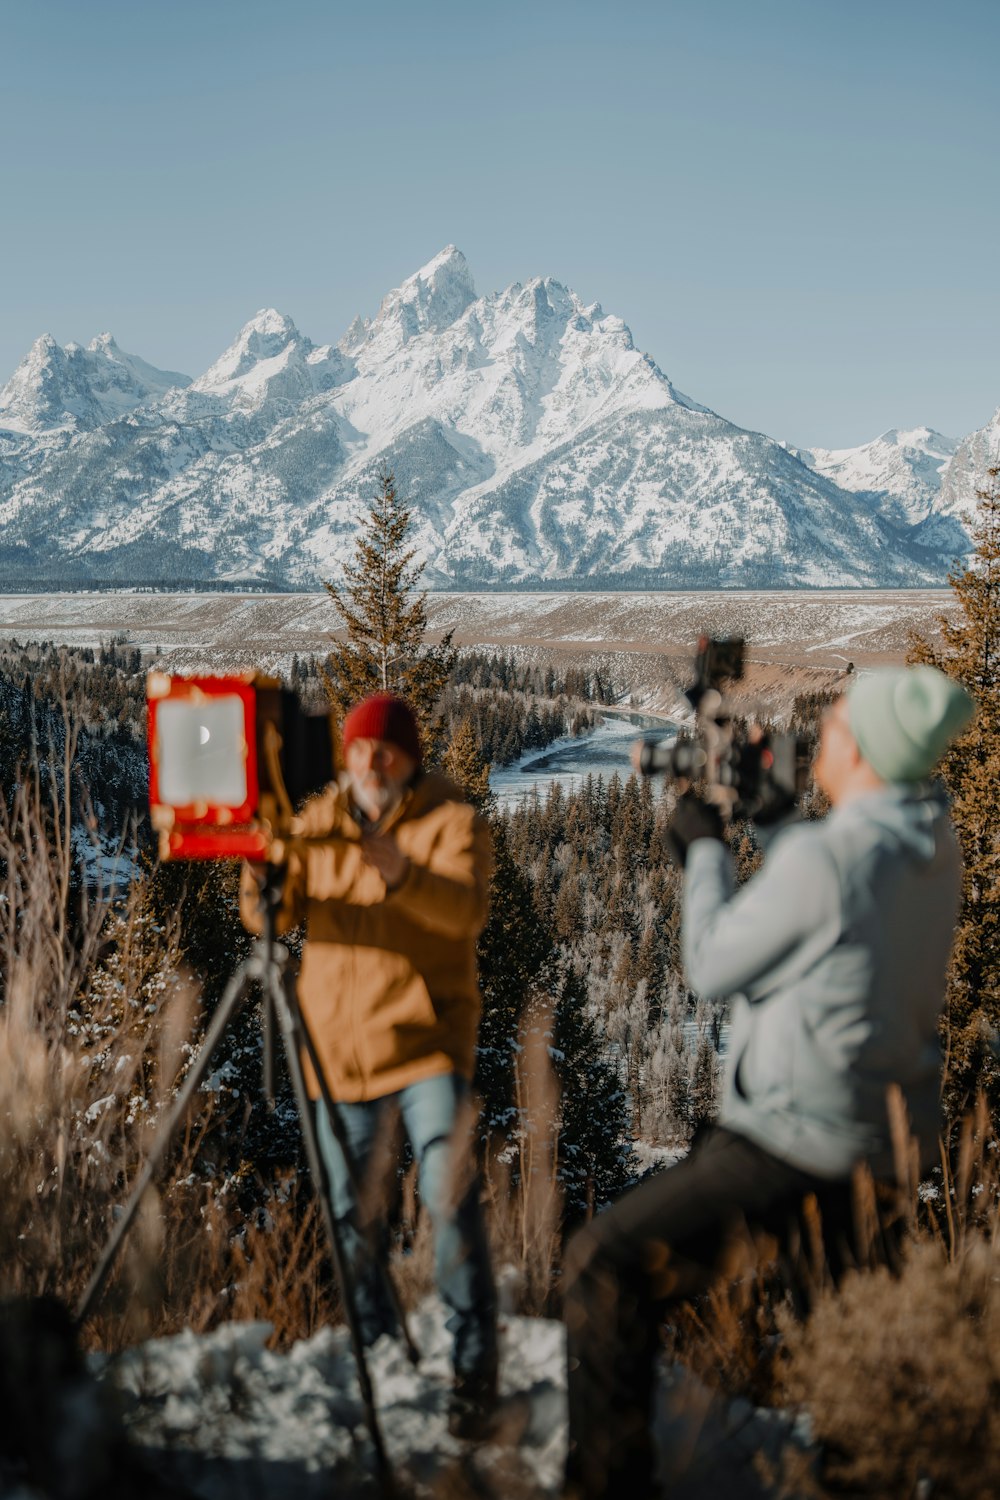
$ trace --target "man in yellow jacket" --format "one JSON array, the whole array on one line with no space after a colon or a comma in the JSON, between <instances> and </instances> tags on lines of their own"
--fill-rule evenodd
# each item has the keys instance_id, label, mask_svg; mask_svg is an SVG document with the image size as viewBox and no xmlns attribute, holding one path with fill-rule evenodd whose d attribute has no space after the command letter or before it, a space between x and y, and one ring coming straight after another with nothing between
<instances>
[{"instance_id":1,"label":"man in yellow jacket","mask_svg":"<svg viewBox=\"0 0 1000 1500\"><path fill-rule=\"evenodd\" d=\"M454 1337L453 1431L471 1433L487 1418L496 1396L495 1294L479 1200L479 1186L467 1145L474 1052L481 1005L476 966L476 940L485 920L492 855L488 826L447 777L423 770L419 730L405 701L386 693L364 700L345 717L342 731L345 769L338 781L305 805L302 837L290 845L278 932L305 922L305 941L299 981L300 1005L328 1082L352 1160L348 1169L322 1103L317 1104L319 1143L329 1175L333 1209L355 1280L359 1318L365 1343L396 1331L394 1314L371 1253L371 1204L358 1202L351 1178L368 1198L377 1163L401 1117L418 1165L420 1196L434 1227L436 1284L451 1313L448 1326ZM247 867L240 894L244 924L260 931L256 879ZM307 1085L314 1099L320 1091L306 1060Z\"/></svg>"}]
</instances>

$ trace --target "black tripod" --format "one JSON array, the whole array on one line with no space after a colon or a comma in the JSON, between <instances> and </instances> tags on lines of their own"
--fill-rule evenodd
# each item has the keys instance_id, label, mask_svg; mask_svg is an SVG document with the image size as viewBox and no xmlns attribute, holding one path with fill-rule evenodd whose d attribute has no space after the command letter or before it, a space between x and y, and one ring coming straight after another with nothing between
<instances>
[{"instance_id":1,"label":"black tripod","mask_svg":"<svg viewBox=\"0 0 1000 1500\"><path fill-rule=\"evenodd\" d=\"M250 996L252 984L260 985L264 1026L264 1082L269 1102L273 1104L273 1019L278 1019L298 1110L310 1173L320 1202L349 1330L367 1426L375 1449L380 1486L385 1497L397 1494L374 1404L372 1387L359 1325L352 1278L328 1195L301 1059L304 1050L319 1081L321 1096L357 1195L358 1186L348 1145L310 1034L300 1011L288 950L275 939L276 914L285 875L280 867L267 865L261 895L264 930L247 959L234 972L217 1007L203 1045L193 1063L169 1113L154 1138L145 1163L108 1240L74 1317L78 1326L90 1315L147 1190L227 1029L234 1022ZM377 1261L413 1363L419 1358L385 1263Z\"/></svg>"}]
</instances>

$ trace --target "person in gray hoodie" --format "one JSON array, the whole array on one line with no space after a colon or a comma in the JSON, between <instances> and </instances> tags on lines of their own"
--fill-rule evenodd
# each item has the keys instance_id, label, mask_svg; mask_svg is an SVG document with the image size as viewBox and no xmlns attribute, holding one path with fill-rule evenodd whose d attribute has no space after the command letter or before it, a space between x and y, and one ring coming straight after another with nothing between
<instances>
[{"instance_id":1,"label":"person in gray hoodie","mask_svg":"<svg viewBox=\"0 0 1000 1500\"><path fill-rule=\"evenodd\" d=\"M801 1231L806 1199L817 1201L833 1274L842 1270L852 1234L852 1174L866 1165L879 1183L893 1177L893 1131L888 1100L904 1101L924 1166L936 1156L941 1062L937 1029L960 894L960 856L942 788L927 780L938 758L971 718L972 702L961 687L930 666L866 673L824 715L813 776L833 808L824 821L791 823L773 833L762 869L738 891L718 809L689 793L679 800L669 838L684 869L682 947L688 982L702 996L730 1000L731 1024L720 1118L681 1163L636 1188L578 1232L567 1249L564 1312L567 1327L570 1434L566 1494L586 1500L625 1493L633 1500L653 1495L654 1453L649 1424L659 1323L670 1305L704 1290L735 1261L741 1241L763 1230L789 1249Z\"/></svg>"}]
</instances>

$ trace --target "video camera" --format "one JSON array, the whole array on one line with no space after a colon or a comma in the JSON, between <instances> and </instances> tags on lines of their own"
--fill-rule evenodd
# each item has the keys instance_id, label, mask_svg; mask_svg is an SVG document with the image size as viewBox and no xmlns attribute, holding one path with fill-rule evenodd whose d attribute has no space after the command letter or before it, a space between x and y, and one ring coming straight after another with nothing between
<instances>
[{"instance_id":1,"label":"video camera","mask_svg":"<svg viewBox=\"0 0 1000 1500\"><path fill-rule=\"evenodd\" d=\"M664 774L669 780L704 781L706 796L735 818L753 818L764 822L791 808L807 789L811 745L806 738L790 733L737 736L733 721L724 706L723 684L743 677L745 644L742 637L712 638L702 636L699 641L695 664L695 679L685 694L697 717L696 733L681 732L670 742L647 738L642 742L636 763L643 775Z\"/></svg>"},{"instance_id":2,"label":"video camera","mask_svg":"<svg viewBox=\"0 0 1000 1500\"><path fill-rule=\"evenodd\" d=\"M270 862L280 842L298 832L296 809L304 798L328 784L334 773L334 724L331 714L305 714L296 696L275 679L257 674L182 677L152 670L147 678L150 819L159 836L160 860L244 858Z\"/></svg>"}]
</instances>

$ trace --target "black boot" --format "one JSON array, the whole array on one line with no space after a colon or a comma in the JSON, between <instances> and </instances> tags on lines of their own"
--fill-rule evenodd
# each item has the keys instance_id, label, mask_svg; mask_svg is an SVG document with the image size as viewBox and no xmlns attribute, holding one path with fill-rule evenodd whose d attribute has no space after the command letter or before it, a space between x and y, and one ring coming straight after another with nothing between
<instances>
[{"instance_id":1,"label":"black boot","mask_svg":"<svg viewBox=\"0 0 1000 1500\"><path fill-rule=\"evenodd\" d=\"M497 1405L497 1370L495 1364L483 1369L466 1372L456 1372L448 1408L448 1427L451 1435L465 1440L480 1441L489 1436L493 1426Z\"/></svg>"}]
</instances>

